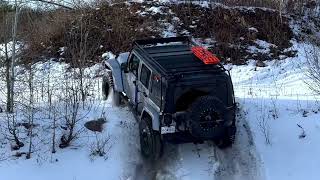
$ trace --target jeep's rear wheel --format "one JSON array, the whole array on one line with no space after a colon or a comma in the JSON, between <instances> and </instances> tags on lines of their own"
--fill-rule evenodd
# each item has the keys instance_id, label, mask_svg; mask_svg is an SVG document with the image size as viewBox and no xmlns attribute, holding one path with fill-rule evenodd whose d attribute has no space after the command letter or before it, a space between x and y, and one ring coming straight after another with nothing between
<instances>
[{"instance_id":1,"label":"jeep's rear wheel","mask_svg":"<svg viewBox=\"0 0 320 180\"><path fill-rule=\"evenodd\" d=\"M105 75L103 78L102 87L102 92L103 100L107 100L108 99L109 91L110 88L109 85L106 80L106 79Z\"/></svg>"},{"instance_id":2,"label":"jeep's rear wheel","mask_svg":"<svg viewBox=\"0 0 320 180\"><path fill-rule=\"evenodd\" d=\"M221 149L227 149L225 148L231 147L235 140L236 128L236 126L234 125L232 126L227 128L225 135L221 138L214 141L218 148L219 147Z\"/></svg>"},{"instance_id":3,"label":"jeep's rear wheel","mask_svg":"<svg viewBox=\"0 0 320 180\"><path fill-rule=\"evenodd\" d=\"M139 124L140 144L142 156L148 160L149 160L153 161L159 159L161 155L162 144L161 142L160 133L152 129L151 119L147 117L143 117L140 122Z\"/></svg>"}]
</instances>

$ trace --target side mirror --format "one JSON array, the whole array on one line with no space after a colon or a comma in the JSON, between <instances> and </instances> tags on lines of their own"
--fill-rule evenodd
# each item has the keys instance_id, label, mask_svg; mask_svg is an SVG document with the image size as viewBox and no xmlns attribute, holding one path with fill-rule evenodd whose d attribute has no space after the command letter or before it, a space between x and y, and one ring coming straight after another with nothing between
<instances>
[{"instance_id":1,"label":"side mirror","mask_svg":"<svg viewBox=\"0 0 320 180\"><path fill-rule=\"evenodd\" d=\"M123 73L128 73L128 68L127 63L122 63L121 66L121 70L125 72Z\"/></svg>"}]
</instances>

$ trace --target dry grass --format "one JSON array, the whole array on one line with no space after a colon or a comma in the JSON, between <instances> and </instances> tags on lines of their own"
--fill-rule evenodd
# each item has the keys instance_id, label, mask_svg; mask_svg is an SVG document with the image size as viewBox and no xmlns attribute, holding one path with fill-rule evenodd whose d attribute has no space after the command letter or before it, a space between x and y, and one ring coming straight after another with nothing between
<instances>
[{"instance_id":1,"label":"dry grass","mask_svg":"<svg viewBox=\"0 0 320 180\"><path fill-rule=\"evenodd\" d=\"M286 55L283 50L291 46L289 41L293 36L286 17L280 16L278 11L268 10L258 8L254 8L250 10L242 8L225 8L221 6L213 8L205 8L187 3L178 5L166 5L162 10L166 12L170 9L179 17L180 21L178 23L173 20L174 15L169 13L165 14L156 14L148 13L143 16L139 14L153 5L152 3L131 3L131 5L119 2L112 6L104 1L100 1L95 4L95 8L87 6L80 7L75 10L64 10L60 9L44 12L32 10L27 10L23 11L20 18L23 23L19 24L19 38L28 45L24 51L22 61L24 62L35 62L43 59L54 58L69 62L72 62L71 57L72 52L68 52L70 44L80 44L84 36L87 41L85 45L96 50L90 51L92 55L84 56L88 58L88 64L101 61L101 55L108 50L116 54L121 52L125 52L130 50L132 42L136 39L155 37L159 37L165 28L162 22L168 22L174 25L180 36L186 29L193 37L204 38L213 38L216 42L211 49L223 60L231 59L231 63L242 64L251 56L246 50L248 46L253 44L254 40L261 39L276 45L277 47L272 50L272 55L268 56L264 54L258 55L261 60L265 60L277 58L281 55ZM246 5L263 7L276 8L277 1L251 0L220 0L221 3L232 6L237 6ZM59 52L60 47L67 47L65 52L62 56ZM254 26L259 32L253 32L248 29ZM79 46L77 52L81 52L81 47ZM290 5L295 9L297 5Z\"/></svg>"},{"instance_id":2,"label":"dry grass","mask_svg":"<svg viewBox=\"0 0 320 180\"><path fill-rule=\"evenodd\" d=\"M235 8L229 9L220 6L213 8L204 8L195 5L182 4L172 7L173 10L184 24L177 26L181 33L186 28L193 36L203 38L213 38L216 42L212 48L213 51L223 60L230 58L232 63L239 64L243 64L249 57L246 51L246 47L253 44L254 40L258 39L266 41L276 45L278 47L272 50L275 57L280 55L283 50L291 46L290 39L294 36L289 26L288 19L284 17L280 17L276 11L265 10L257 8L251 10ZM256 28L258 32L253 32L249 29L253 27ZM269 60L264 57L260 60Z\"/></svg>"},{"instance_id":3,"label":"dry grass","mask_svg":"<svg viewBox=\"0 0 320 180\"><path fill-rule=\"evenodd\" d=\"M67 11L59 9L51 12L25 12L26 23L20 29L21 38L28 44L28 48L24 51L23 58L23 62L33 62L41 59L41 56L56 58L62 58L66 61L69 61L71 52L68 52L68 48L66 48L66 53L61 56L58 52L60 47L69 47L70 43L79 45L85 35L86 38L87 46L96 50L93 56L90 56L90 62L95 62L100 61L101 54L107 51L111 51L114 53L124 52L129 50L133 41L136 39L150 37L154 37L159 35L158 29L153 29L149 27L160 27L157 21L154 20L153 17L144 17L132 12L142 7L135 4L129 6L123 3L120 3L112 6L108 4L100 4L99 8L95 9L86 7L71 11ZM37 18L33 16L38 15ZM76 48L82 48L80 46Z\"/></svg>"}]
</instances>

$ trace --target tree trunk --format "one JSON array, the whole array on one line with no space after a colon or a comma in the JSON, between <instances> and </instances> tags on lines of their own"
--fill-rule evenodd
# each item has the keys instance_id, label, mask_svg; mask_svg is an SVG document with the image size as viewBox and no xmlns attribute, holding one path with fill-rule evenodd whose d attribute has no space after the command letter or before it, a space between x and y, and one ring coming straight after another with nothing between
<instances>
[{"instance_id":1,"label":"tree trunk","mask_svg":"<svg viewBox=\"0 0 320 180\"><path fill-rule=\"evenodd\" d=\"M11 86L10 79L10 60L8 55L8 51L7 42L5 42L5 53L6 75L6 82L7 94L7 98L6 111L8 112L12 112L13 110L11 104L11 88L10 84Z\"/></svg>"},{"instance_id":2,"label":"tree trunk","mask_svg":"<svg viewBox=\"0 0 320 180\"><path fill-rule=\"evenodd\" d=\"M18 21L19 9L17 4L17 0L15 0L15 12L14 23L12 37L12 42L13 40L12 47L12 52L11 65L11 69L10 86L10 105L11 113L13 112L14 102L14 79L15 81L14 74L14 67L16 59L16 43L17 25Z\"/></svg>"},{"instance_id":3,"label":"tree trunk","mask_svg":"<svg viewBox=\"0 0 320 180\"><path fill-rule=\"evenodd\" d=\"M33 77L32 68L30 64L29 77L29 89L30 93L29 106L29 122L28 122L30 127L29 130L29 147L28 152L26 158L29 159L31 158L32 146L33 131L34 111L34 107L33 109L34 103L34 98L33 81Z\"/></svg>"}]
</instances>

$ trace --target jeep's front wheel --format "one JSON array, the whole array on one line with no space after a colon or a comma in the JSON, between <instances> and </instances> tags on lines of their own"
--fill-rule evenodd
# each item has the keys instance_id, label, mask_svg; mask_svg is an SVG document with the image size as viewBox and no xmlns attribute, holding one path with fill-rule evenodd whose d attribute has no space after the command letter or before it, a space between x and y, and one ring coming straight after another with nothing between
<instances>
[{"instance_id":1,"label":"jeep's front wheel","mask_svg":"<svg viewBox=\"0 0 320 180\"><path fill-rule=\"evenodd\" d=\"M107 100L110 95L112 95L112 102L114 105L119 106L121 103L121 96L119 92L115 91L114 86L113 78L112 75L112 71L108 70L104 76L103 75L102 90L103 100Z\"/></svg>"},{"instance_id":2,"label":"jeep's front wheel","mask_svg":"<svg viewBox=\"0 0 320 180\"><path fill-rule=\"evenodd\" d=\"M106 71L103 77L102 84L102 91L103 99L106 100L108 99L109 95L110 94L112 89L113 89L113 85L112 72L111 70L106 70Z\"/></svg>"},{"instance_id":3,"label":"jeep's front wheel","mask_svg":"<svg viewBox=\"0 0 320 180\"><path fill-rule=\"evenodd\" d=\"M152 129L151 119L147 117L143 117L140 121L139 125L140 143L141 150L142 156L148 160L154 161L155 160L159 159L161 155L162 144L161 142L160 133Z\"/></svg>"}]
</instances>

